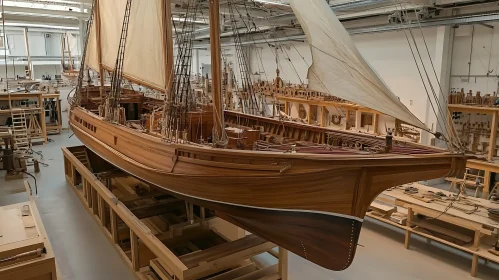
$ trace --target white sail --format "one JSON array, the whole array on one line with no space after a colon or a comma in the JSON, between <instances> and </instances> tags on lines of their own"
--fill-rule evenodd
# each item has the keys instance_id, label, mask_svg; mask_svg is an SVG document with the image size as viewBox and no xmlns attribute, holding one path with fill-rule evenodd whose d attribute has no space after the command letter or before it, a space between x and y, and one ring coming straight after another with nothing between
<instances>
[{"instance_id":1,"label":"white sail","mask_svg":"<svg viewBox=\"0 0 499 280\"><path fill-rule=\"evenodd\" d=\"M414 126L427 130L429 129L402 104L398 98L383 82L363 58L355 46L348 33L324 0L289 0L291 6L303 29L311 48L313 62L309 69L308 76L310 89L339 97L396 118Z\"/></svg>"},{"instance_id":2,"label":"white sail","mask_svg":"<svg viewBox=\"0 0 499 280\"><path fill-rule=\"evenodd\" d=\"M126 4L127 0L105 0L103 1L98 1L100 16L100 32L101 50L102 64L105 69L110 70L114 70L119 47L120 40Z\"/></svg>"},{"instance_id":3,"label":"white sail","mask_svg":"<svg viewBox=\"0 0 499 280\"><path fill-rule=\"evenodd\" d=\"M165 43L163 39L165 29L163 19L163 0L134 0L131 5L123 66L123 77L139 84L160 90L164 90L166 85ZM116 62L127 0L107 0L105 1L98 1L99 5L100 34L102 65L107 71L114 71ZM98 72L99 68L97 53L99 47L97 43L97 20L94 19L90 32L87 46L86 65Z\"/></svg>"},{"instance_id":4,"label":"white sail","mask_svg":"<svg viewBox=\"0 0 499 280\"><path fill-rule=\"evenodd\" d=\"M98 51L97 44L96 31L95 18L94 19L94 24L92 24L89 35L87 43L86 51L85 62L86 67L88 67L96 71L99 71Z\"/></svg>"},{"instance_id":5,"label":"white sail","mask_svg":"<svg viewBox=\"0 0 499 280\"><path fill-rule=\"evenodd\" d=\"M165 25L163 21L164 1L160 0L134 0L131 5L129 26L125 51L124 68L123 66L124 77L133 81L140 81L140 83L149 87L161 90L165 90L166 78L165 51L166 47L163 38L165 31Z\"/></svg>"}]
</instances>

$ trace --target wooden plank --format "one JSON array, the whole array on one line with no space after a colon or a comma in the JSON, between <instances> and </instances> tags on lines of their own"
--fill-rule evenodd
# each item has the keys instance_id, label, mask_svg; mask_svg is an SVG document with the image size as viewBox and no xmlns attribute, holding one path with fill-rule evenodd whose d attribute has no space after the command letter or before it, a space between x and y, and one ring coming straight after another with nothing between
<instances>
[{"instance_id":1,"label":"wooden plank","mask_svg":"<svg viewBox=\"0 0 499 280\"><path fill-rule=\"evenodd\" d=\"M281 247L279 247L279 273L281 280L288 280L288 251L285 249Z\"/></svg>"},{"instance_id":2,"label":"wooden plank","mask_svg":"<svg viewBox=\"0 0 499 280\"><path fill-rule=\"evenodd\" d=\"M116 213L112 208L111 211L110 219L111 227L111 233L114 244L117 244L118 242L118 224L117 220L118 218Z\"/></svg>"},{"instance_id":3,"label":"wooden plank","mask_svg":"<svg viewBox=\"0 0 499 280\"><path fill-rule=\"evenodd\" d=\"M131 254L132 266L135 271L137 271L140 269L139 262L139 243L137 235L132 231L134 230L130 230L130 236L131 250Z\"/></svg>"},{"instance_id":4,"label":"wooden plank","mask_svg":"<svg viewBox=\"0 0 499 280\"><path fill-rule=\"evenodd\" d=\"M493 160L494 155L495 157L496 143L496 139L498 122L497 118L498 114L497 110L496 112L492 114L491 129L489 144L488 160Z\"/></svg>"},{"instance_id":5,"label":"wooden plank","mask_svg":"<svg viewBox=\"0 0 499 280\"><path fill-rule=\"evenodd\" d=\"M162 280L172 280L174 279L170 273L165 269L163 267L158 259L154 259L150 261L150 265L151 267L154 271L160 278Z\"/></svg>"},{"instance_id":6,"label":"wooden plank","mask_svg":"<svg viewBox=\"0 0 499 280\"><path fill-rule=\"evenodd\" d=\"M409 249L410 248L410 244L411 232L412 231L406 230L405 237L405 241L404 243L405 249ZM408 208L407 224L411 224L414 219L414 213L412 209L413 208Z\"/></svg>"},{"instance_id":7,"label":"wooden plank","mask_svg":"<svg viewBox=\"0 0 499 280\"><path fill-rule=\"evenodd\" d=\"M408 224L420 227L430 231L431 232L436 232L452 238L466 243L473 241L473 237L465 235L437 225L429 223L430 222L424 221L413 220Z\"/></svg>"},{"instance_id":8,"label":"wooden plank","mask_svg":"<svg viewBox=\"0 0 499 280\"><path fill-rule=\"evenodd\" d=\"M180 257L180 259L187 267L191 268L199 265L200 263L212 261L253 247L266 243L267 241L257 236L252 234L240 239L230 242L225 243L214 247L209 248L205 250L196 252Z\"/></svg>"},{"instance_id":9,"label":"wooden plank","mask_svg":"<svg viewBox=\"0 0 499 280\"><path fill-rule=\"evenodd\" d=\"M257 266L253 263L249 263L247 264L242 266L231 270L216 276L208 278L207 280L232 280L239 277L246 275L253 272L257 270Z\"/></svg>"},{"instance_id":10,"label":"wooden plank","mask_svg":"<svg viewBox=\"0 0 499 280\"><path fill-rule=\"evenodd\" d=\"M233 279L235 280L248 280L259 279L278 273L278 265L276 264L277 265L270 266L260 270L255 271L246 275Z\"/></svg>"}]
</instances>

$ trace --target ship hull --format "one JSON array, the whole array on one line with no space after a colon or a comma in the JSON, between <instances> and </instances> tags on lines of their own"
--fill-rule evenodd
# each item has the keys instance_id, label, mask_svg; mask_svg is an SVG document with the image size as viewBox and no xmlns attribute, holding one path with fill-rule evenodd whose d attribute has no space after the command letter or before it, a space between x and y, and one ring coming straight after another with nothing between
<instances>
[{"instance_id":1,"label":"ship hull","mask_svg":"<svg viewBox=\"0 0 499 280\"><path fill-rule=\"evenodd\" d=\"M290 251L326 268L333 270L344 270L350 265L355 253L363 218L371 201L383 190L399 184L457 174L464 169L465 161L464 157L449 155L437 155L413 157L349 157L322 155L308 155L275 153L269 154L250 151L230 151L166 143L155 137L104 121L83 109L73 109L71 123L74 133L87 147L115 166L139 178L161 187L179 197L216 211L219 216Z\"/></svg>"}]
</instances>

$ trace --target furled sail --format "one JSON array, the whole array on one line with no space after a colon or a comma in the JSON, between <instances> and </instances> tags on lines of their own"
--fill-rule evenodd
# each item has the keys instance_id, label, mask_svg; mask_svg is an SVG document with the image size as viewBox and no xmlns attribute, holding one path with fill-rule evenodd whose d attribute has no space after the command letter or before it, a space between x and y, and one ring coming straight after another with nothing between
<instances>
[{"instance_id":1,"label":"furled sail","mask_svg":"<svg viewBox=\"0 0 499 280\"><path fill-rule=\"evenodd\" d=\"M429 130L421 121L408 110L378 76L363 58L355 46L348 33L324 0L289 0L291 6L305 33L312 52L313 62L309 69L308 76L310 89L333 95L394 117L407 123L426 130Z\"/></svg>"},{"instance_id":2,"label":"furled sail","mask_svg":"<svg viewBox=\"0 0 499 280\"><path fill-rule=\"evenodd\" d=\"M155 89L164 90L166 83L165 43L163 39L165 29L163 21L164 1L160 0L134 0L131 5L123 66L123 76L133 82ZM115 67L127 0L106 0L98 2L98 6L100 25L101 56L103 68L109 71L113 71ZM99 69L97 53L99 47L97 43L97 27L95 20L90 31L87 48L87 66L95 70Z\"/></svg>"}]
</instances>

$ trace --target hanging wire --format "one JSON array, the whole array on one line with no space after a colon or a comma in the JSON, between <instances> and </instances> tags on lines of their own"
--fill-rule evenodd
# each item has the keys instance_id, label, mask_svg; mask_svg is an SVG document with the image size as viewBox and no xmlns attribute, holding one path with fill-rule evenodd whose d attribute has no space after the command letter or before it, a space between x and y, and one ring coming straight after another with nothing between
<instances>
[{"instance_id":1,"label":"hanging wire","mask_svg":"<svg viewBox=\"0 0 499 280\"><path fill-rule=\"evenodd\" d=\"M445 111L450 117L452 113L450 111L445 104L449 104L447 96L443 92L441 84L435 69L434 64L429 51L419 18L417 14L417 10L413 8L421 35L423 39L423 41L432 69L440 91L440 95L443 99L445 103L443 106L438 99L440 99L435 92L430 79L427 73L426 68L421 57L413 34L412 33L412 28L408 27L415 45L417 51L421 61L422 66L432 89L433 95L441 116L444 121L444 126L446 123L445 130L448 136L446 140L451 142L451 145L455 145L458 150L462 151L463 146L456 130L452 122L448 122L446 116ZM407 10L405 10L405 15L407 19ZM404 21L400 18L402 25ZM401 10L403 5L401 1ZM430 104L432 99L429 99ZM449 149L455 149L453 147ZM437 117L438 122L438 114Z\"/></svg>"}]
</instances>

